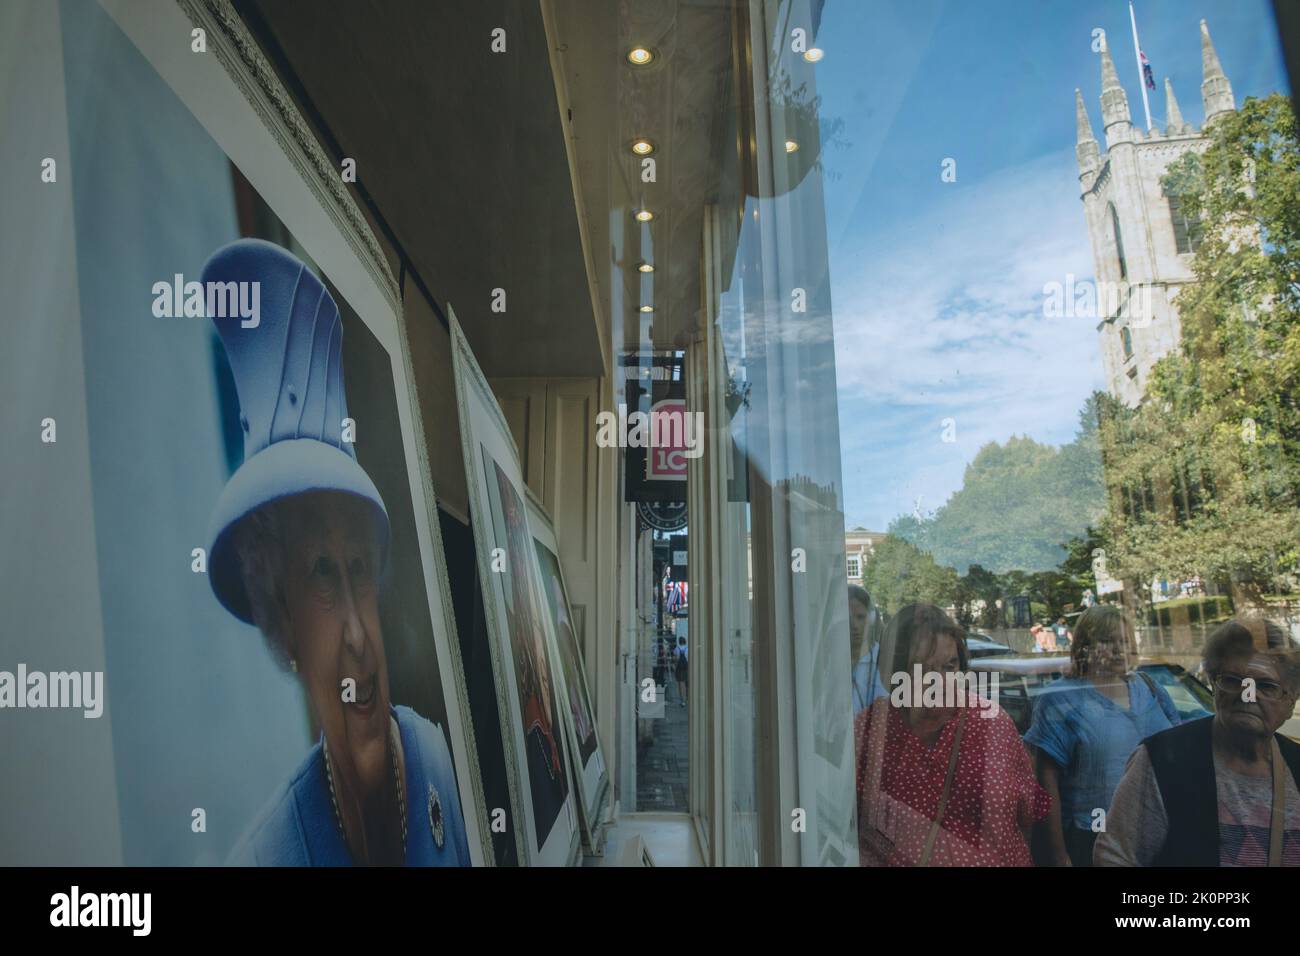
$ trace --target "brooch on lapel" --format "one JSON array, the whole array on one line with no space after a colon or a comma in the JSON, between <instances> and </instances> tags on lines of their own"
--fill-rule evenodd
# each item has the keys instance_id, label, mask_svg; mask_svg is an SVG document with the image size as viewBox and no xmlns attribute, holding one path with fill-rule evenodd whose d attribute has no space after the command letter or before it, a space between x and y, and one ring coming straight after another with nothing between
<instances>
[{"instance_id":1,"label":"brooch on lapel","mask_svg":"<svg viewBox=\"0 0 1300 956\"><path fill-rule=\"evenodd\" d=\"M445 835L444 820L439 794L433 785L428 784L428 808L429 820L434 840L438 849L443 848Z\"/></svg>"}]
</instances>

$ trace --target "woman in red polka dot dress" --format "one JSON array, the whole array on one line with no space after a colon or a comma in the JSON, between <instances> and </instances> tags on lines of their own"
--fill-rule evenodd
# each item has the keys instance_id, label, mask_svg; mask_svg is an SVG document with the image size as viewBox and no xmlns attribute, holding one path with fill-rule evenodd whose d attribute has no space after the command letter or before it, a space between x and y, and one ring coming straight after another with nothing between
<instances>
[{"instance_id":1,"label":"woman in red polka dot dress","mask_svg":"<svg viewBox=\"0 0 1300 956\"><path fill-rule=\"evenodd\" d=\"M1050 797L1038 784L1029 759L1012 719L970 691L963 698L935 701L908 700L902 693L876 699L855 721L860 858L863 866L1032 866L1025 833L1050 810ZM903 608L890 624L879 657L911 680L918 663L923 674L969 672L964 632L943 611L931 605L916 604ZM896 685L882 674L888 687Z\"/></svg>"}]
</instances>

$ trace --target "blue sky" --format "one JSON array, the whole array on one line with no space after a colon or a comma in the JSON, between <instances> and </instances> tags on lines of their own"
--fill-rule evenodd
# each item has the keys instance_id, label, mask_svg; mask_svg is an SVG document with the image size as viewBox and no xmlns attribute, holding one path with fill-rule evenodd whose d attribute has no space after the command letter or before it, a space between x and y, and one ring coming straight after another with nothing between
<instances>
[{"instance_id":1,"label":"blue sky","mask_svg":"<svg viewBox=\"0 0 1300 956\"><path fill-rule=\"evenodd\" d=\"M1073 438L1082 401L1103 382L1094 320L1043 317L1043 283L1092 276L1093 268L1078 191L1073 90L1080 88L1100 141L1100 62L1092 47L1092 29L1104 28L1137 125L1144 122L1126 0L1086 3L1019 0L873 2L828 0L816 44L826 52L816 71L823 116L843 119L842 147L824 151L846 523L881 530L899 513L937 509L961 484L965 467L983 443L1021 434L1058 445ZM1138 28L1158 85L1150 94L1154 125L1164 127L1164 77L1170 77L1185 120L1199 126L1203 120L1199 20L1205 18L1237 100L1289 89L1269 4L1263 0L1137 0ZM940 182L941 162L956 159L957 182ZM955 419L957 442L942 443L943 418Z\"/></svg>"}]
</instances>

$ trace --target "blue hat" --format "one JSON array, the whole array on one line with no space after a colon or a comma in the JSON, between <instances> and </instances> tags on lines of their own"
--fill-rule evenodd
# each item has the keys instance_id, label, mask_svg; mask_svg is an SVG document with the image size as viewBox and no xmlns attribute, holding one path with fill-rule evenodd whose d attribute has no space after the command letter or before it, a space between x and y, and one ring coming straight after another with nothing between
<instances>
[{"instance_id":1,"label":"blue hat","mask_svg":"<svg viewBox=\"0 0 1300 956\"><path fill-rule=\"evenodd\" d=\"M342 421L348 417L341 360L342 324L339 309L325 286L302 262L278 245L248 238L219 249L209 259L201 273L204 290L214 289L209 283L257 283L257 300L252 300L251 285L245 302L258 302L256 321L236 315L212 318L227 354L237 387L244 438L244 461L227 483L218 500L210 524L209 576L215 596L226 609L245 622L254 623L231 534L240 519L271 501L311 491L334 491L356 495L373 504L383 553L387 550L390 523L379 491L357 461L351 442L343 442ZM207 296L211 312L215 297Z\"/></svg>"}]
</instances>

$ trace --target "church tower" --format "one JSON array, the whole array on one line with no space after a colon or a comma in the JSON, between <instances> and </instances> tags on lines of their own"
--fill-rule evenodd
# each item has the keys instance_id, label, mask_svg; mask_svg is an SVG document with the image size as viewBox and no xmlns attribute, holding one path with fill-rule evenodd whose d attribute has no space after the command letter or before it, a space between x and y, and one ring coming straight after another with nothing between
<instances>
[{"instance_id":1,"label":"church tower","mask_svg":"<svg viewBox=\"0 0 1300 956\"><path fill-rule=\"evenodd\" d=\"M1140 402L1153 364L1180 343L1181 330L1175 303L1179 290L1193 279L1191 263L1197 244L1197 225L1182 214L1177 196L1166 196L1159 181L1171 162L1190 150L1202 150L1209 144L1206 135L1184 121L1170 81L1165 79L1165 127L1144 131L1132 123L1127 99L1104 34L1101 39L1101 115L1105 152L1098 146L1081 91L1076 89L1077 157L1081 193L1093 256L1097 291L1095 313L1108 392L1133 407ZM1201 87L1207 126L1236 107L1232 91L1214 49L1205 20L1200 21L1203 81Z\"/></svg>"}]
</instances>

